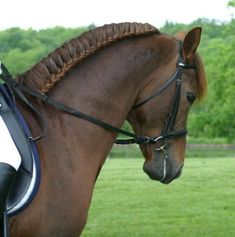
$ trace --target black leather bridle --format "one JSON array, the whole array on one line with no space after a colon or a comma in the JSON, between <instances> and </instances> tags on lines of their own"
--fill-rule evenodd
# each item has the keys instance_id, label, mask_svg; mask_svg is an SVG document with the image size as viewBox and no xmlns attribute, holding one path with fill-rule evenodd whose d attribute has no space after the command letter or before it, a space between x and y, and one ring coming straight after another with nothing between
<instances>
[{"instance_id":1,"label":"black leather bridle","mask_svg":"<svg viewBox=\"0 0 235 237\"><path fill-rule=\"evenodd\" d=\"M21 83L13 79L11 75L5 66L0 62L0 78L4 81L11 92L13 97L15 95L19 97L35 114L43 130L42 135L29 139L31 139L36 141L43 138L47 132L47 126L45 120L41 114L30 102L24 95L27 94L36 98L46 103L59 110L88 121L101 127L105 129L120 133L131 138L132 139L119 140L121 139L116 140L115 143L120 144L128 144L132 143L143 144L155 144L155 150L159 150L163 151L167 139L170 139L182 136L187 134L187 129L185 128L174 132L174 126L178 111L179 107L182 80L181 79L183 69L196 69L195 65L189 65L185 64L183 58L181 54L181 46L180 48L179 58L176 67L176 71L170 79L158 90L156 92L134 106L133 109L136 109L141 106L145 104L162 93L165 90L174 82L176 83L176 87L175 94L172 100L173 101L171 109L167 120L161 136L151 137L139 135L137 134L120 129L93 117L83 113L81 111L77 110L50 98L46 95L33 90ZM157 144L161 144L158 147Z\"/></svg>"},{"instance_id":2,"label":"black leather bridle","mask_svg":"<svg viewBox=\"0 0 235 237\"><path fill-rule=\"evenodd\" d=\"M150 138L150 142L148 143L155 144L155 150L159 150L163 151L165 147L167 139L171 139L182 136L187 134L187 130L186 128L182 128L181 130L174 131L174 127L176 118L178 113L181 94L182 76L182 70L185 69L196 69L196 66L193 64L187 64L183 61L181 46L180 49L178 61L176 67L176 71L170 79L158 90L153 94L144 99L133 107L135 109L143 105L159 95L164 91L165 91L174 81L176 85L175 94L172 100L172 104L169 115L165 124L165 126L162 132L162 135L152 138Z\"/></svg>"}]
</instances>

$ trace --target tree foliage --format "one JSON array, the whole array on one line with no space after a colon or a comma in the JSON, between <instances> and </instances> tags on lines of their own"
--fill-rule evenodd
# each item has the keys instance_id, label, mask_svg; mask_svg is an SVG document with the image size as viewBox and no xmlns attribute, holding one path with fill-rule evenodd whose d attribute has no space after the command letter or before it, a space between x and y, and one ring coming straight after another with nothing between
<instances>
[{"instance_id":1,"label":"tree foliage","mask_svg":"<svg viewBox=\"0 0 235 237\"><path fill-rule=\"evenodd\" d=\"M231 7L235 7L235 0L231 0L228 2L228 6Z\"/></svg>"},{"instance_id":2,"label":"tree foliage","mask_svg":"<svg viewBox=\"0 0 235 237\"><path fill-rule=\"evenodd\" d=\"M235 60L235 39L234 35L235 29L235 19L228 23L223 23L215 21L211 21L206 19L200 19L188 25L167 22L161 31L172 34L182 30L186 31L195 26L202 26L203 30L202 40L200 45L199 52L204 62L208 83L208 95L202 102L195 105L191 111L188 125L191 136L197 137L201 137L210 139L215 137L222 138L226 138L229 142L234 141L235 127ZM96 26L92 25L91 26L73 29L58 27L36 31L32 29L24 30L17 28L8 29L0 32L0 60L3 61L14 75L22 72L26 70L39 60L65 41L77 36L83 32ZM229 6L233 7L235 2L231 0ZM127 123L124 128L130 129Z\"/></svg>"},{"instance_id":3,"label":"tree foliage","mask_svg":"<svg viewBox=\"0 0 235 237\"><path fill-rule=\"evenodd\" d=\"M51 28L38 31L32 30L34 29L23 30L19 28L11 28L4 31L0 31L0 58L9 68L13 75L15 75L24 71L29 68L35 63L43 57L45 57L49 52L57 47L67 40L77 36L89 28L86 27L71 29L60 27Z\"/></svg>"}]
</instances>

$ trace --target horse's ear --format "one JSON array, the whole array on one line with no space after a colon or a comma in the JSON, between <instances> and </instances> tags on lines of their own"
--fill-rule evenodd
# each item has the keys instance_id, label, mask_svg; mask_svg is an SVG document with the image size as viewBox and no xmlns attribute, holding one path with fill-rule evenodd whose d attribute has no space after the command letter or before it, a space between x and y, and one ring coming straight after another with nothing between
<instances>
[{"instance_id":1,"label":"horse's ear","mask_svg":"<svg viewBox=\"0 0 235 237\"><path fill-rule=\"evenodd\" d=\"M183 47L182 51L183 57L185 61L186 62L191 61L193 58L198 46L200 42L202 29L201 27L197 27L195 28L194 28L187 33L183 41Z\"/></svg>"}]
</instances>

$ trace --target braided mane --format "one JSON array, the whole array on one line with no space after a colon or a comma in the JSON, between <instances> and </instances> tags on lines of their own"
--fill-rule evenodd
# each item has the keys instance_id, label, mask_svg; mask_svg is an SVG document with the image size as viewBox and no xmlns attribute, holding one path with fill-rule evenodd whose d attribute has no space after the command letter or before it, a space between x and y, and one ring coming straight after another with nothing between
<instances>
[{"instance_id":1,"label":"braided mane","mask_svg":"<svg viewBox=\"0 0 235 237\"><path fill-rule=\"evenodd\" d=\"M43 93L48 92L56 83L60 81L63 77L69 70L83 59L94 53L99 49L117 40L129 37L149 34L156 33L160 34L160 32L154 27L148 24L132 23L121 23L119 24L112 24L97 28L84 33L80 36L72 39L64 44L53 51L46 57L37 63L30 69L17 77L17 80Z\"/></svg>"}]
</instances>

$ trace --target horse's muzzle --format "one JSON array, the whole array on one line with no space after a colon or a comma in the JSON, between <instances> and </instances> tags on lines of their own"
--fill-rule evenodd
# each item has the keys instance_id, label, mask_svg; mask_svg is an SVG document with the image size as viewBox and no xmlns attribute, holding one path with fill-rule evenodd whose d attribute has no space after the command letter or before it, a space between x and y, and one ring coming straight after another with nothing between
<instances>
[{"instance_id":1,"label":"horse's muzzle","mask_svg":"<svg viewBox=\"0 0 235 237\"><path fill-rule=\"evenodd\" d=\"M179 165L173 158L165 158L161 156L159 157L145 162L145 163L143 167L145 173L147 173L151 179L159 181L164 184L168 184L172 181L180 176L182 172L183 164Z\"/></svg>"}]
</instances>

